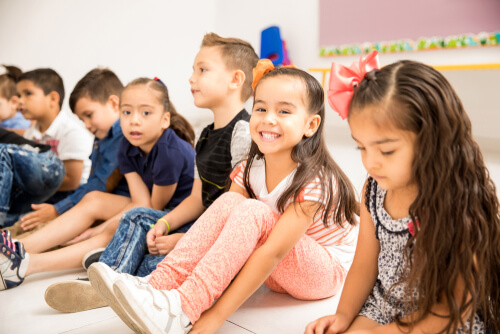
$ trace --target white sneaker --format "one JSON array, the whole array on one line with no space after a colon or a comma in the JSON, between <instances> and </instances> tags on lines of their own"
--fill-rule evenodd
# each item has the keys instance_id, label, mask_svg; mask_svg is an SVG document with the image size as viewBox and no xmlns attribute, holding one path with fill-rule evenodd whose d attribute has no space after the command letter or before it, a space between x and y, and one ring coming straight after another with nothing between
<instances>
[{"instance_id":1,"label":"white sneaker","mask_svg":"<svg viewBox=\"0 0 500 334\"><path fill-rule=\"evenodd\" d=\"M117 301L113 289L113 284L119 280L124 280L134 282L139 285L144 284L149 285L147 283L151 276L147 276L142 278L122 273L118 273L102 262L97 262L90 265L88 272L88 276L92 286L102 298L125 323L128 327L134 331L138 330L133 323L129 321L129 317L126 312Z\"/></svg>"},{"instance_id":2,"label":"white sneaker","mask_svg":"<svg viewBox=\"0 0 500 334\"><path fill-rule=\"evenodd\" d=\"M114 285L114 292L118 301L126 312L134 326L142 333L158 333L181 334L188 333L191 329L189 318L182 309L180 296L177 290L156 290L149 284L145 285L135 283L129 280L118 280Z\"/></svg>"}]
</instances>

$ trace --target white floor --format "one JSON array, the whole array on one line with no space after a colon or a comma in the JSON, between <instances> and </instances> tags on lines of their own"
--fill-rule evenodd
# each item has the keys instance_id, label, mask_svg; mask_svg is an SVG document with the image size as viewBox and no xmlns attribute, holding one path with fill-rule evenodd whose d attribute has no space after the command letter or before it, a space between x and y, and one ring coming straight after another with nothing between
<instances>
[{"instance_id":1,"label":"white floor","mask_svg":"<svg viewBox=\"0 0 500 334\"><path fill-rule=\"evenodd\" d=\"M93 333L97 334L122 333L131 333L130 329L117 317L109 307L72 314L62 314L52 309L45 304L44 297L45 289L53 283L66 279L73 279L87 276L83 268L61 272L55 272L35 275L27 278L23 284L16 288L0 292L0 301L2 308L0 315L0 333L31 333L50 334L61 333L76 334ZM272 333L301 334L309 322L323 315L334 313L338 302L339 295L325 300L311 302L299 301L287 295L277 294L262 286L247 302L229 318L218 332L220 334L237 334L254 333L263 334ZM355 149L355 144L344 135L339 139L335 134L330 134L330 148L332 154L338 163L350 178L358 192L362 187L366 174L361 164L359 153ZM485 153L486 162L495 184L500 185L500 153Z\"/></svg>"}]
</instances>

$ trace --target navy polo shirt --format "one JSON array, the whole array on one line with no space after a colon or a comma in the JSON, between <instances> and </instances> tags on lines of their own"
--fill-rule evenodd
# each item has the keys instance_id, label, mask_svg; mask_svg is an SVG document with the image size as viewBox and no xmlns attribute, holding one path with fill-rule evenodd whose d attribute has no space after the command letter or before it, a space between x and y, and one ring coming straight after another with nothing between
<instances>
[{"instance_id":1,"label":"navy polo shirt","mask_svg":"<svg viewBox=\"0 0 500 334\"><path fill-rule=\"evenodd\" d=\"M131 172L137 172L145 183L151 193L153 185L164 186L171 185L177 183L177 186L172 198L168 205L170 207L176 206L190 194L192 189L194 169L195 152L191 145L177 136L173 129L167 128L147 155L143 155L139 148L130 144L124 137L121 142L118 157L120 171L124 175Z\"/></svg>"}]
</instances>

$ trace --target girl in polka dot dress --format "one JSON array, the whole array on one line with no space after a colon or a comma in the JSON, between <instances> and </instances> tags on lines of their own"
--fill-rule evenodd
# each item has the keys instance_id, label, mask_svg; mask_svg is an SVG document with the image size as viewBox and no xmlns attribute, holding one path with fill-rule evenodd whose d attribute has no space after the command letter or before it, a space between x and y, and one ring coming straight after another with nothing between
<instances>
[{"instance_id":1,"label":"girl in polka dot dress","mask_svg":"<svg viewBox=\"0 0 500 334\"><path fill-rule=\"evenodd\" d=\"M347 116L352 135L361 153L362 161L369 175L363 190L358 243L354 260L347 277L336 314L318 319L307 326L305 333L500 333L500 220L495 186L489 176L480 151L471 134L471 124L456 93L445 78L431 67L412 61L400 61L378 70L369 65L377 58L375 52L349 68L333 64L328 102L342 115Z\"/></svg>"}]
</instances>

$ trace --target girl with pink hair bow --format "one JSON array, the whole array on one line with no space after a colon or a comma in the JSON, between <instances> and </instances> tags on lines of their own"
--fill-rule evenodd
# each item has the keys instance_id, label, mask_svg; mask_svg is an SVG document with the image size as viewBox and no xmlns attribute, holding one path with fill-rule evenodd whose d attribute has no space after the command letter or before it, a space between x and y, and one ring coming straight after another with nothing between
<instances>
[{"instance_id":1,"label":"girl with pink hair bow","mask_svg":"<svg viewBox=\"0 0 500 334\"><path fill-rule=\"evenodd\" d=\"M361 153L362 161L369 175L364 187L360 215L360 227L355 257L347 277L336 313L314 321L307 326L305 334L338 333L364 334L373 333L500 333L500 227L499 204L494 185L490 178L478 146L472 137L471 124L456 93L441 73L422 63L405 60L374 70L376 53L372 53L350 68L333 65L328 102L343 118L347 117L352 135Z\"/></svg>"}]
</instances>

